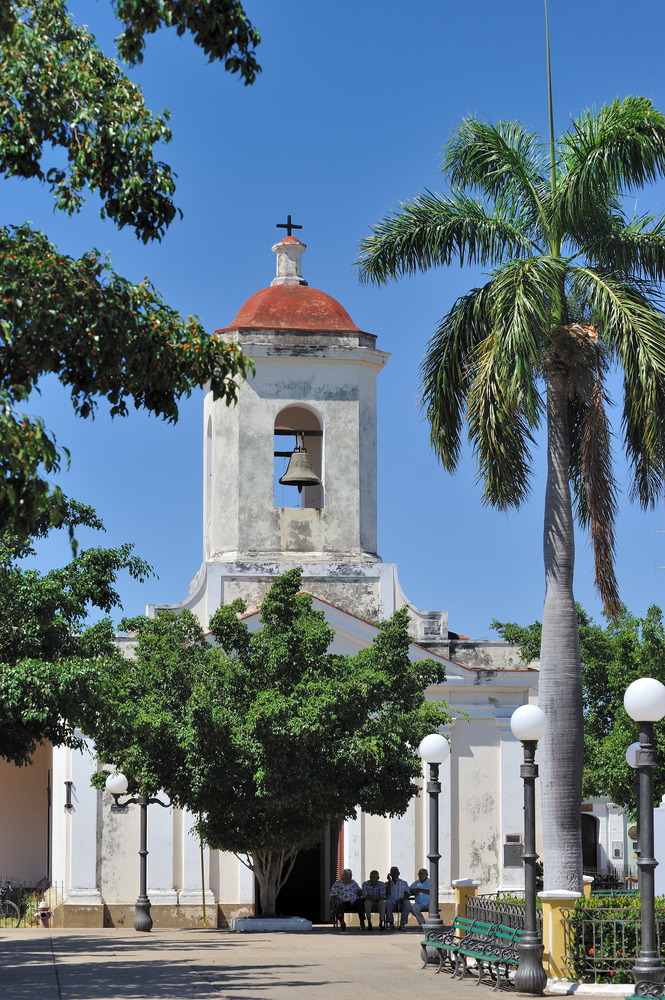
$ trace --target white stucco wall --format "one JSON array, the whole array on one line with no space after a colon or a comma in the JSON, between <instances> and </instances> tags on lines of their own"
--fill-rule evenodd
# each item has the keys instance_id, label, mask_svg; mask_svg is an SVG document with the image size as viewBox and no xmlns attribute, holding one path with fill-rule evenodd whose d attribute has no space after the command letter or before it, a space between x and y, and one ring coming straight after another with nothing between
<instances>
[{"instance_id":1,"label":"white stucco wall","mask_svg":"<svg viewBox=\"0 0 665 1000\"><path fill-rule=\"evenodd\" d=\"M4 883L7 879L19 881L29 886L33 886L46 876L48 869L48 810L48 774L51 752L49 747L39 746L30 765L19 768L5 762L0 762L0 783L5 819L0 840L0 882Z\"/></svg>"}]
</instances>

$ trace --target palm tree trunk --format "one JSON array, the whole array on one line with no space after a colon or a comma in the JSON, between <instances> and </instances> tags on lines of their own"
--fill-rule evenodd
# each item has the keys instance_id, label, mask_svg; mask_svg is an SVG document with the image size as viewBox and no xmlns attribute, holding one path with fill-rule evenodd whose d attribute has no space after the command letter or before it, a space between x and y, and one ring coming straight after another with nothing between
<instances>
[{"instance_id":1,"label":"palm tree trunk","mask_svg":"<svg viewBox=\"0 0 665 1000\"><path fill-rule=\"evenodd\" d=\"M548 469L544 521L544 557L546 585L542 627L539 703L549 719L547 733L540 745L544 889L582 890L581 822L580 817L583 746L582 687L577 618L573 593L574 541L573 517L569 483L569 444L566 373L555 362L547 374Z\"/></svg>"}]
</instances>

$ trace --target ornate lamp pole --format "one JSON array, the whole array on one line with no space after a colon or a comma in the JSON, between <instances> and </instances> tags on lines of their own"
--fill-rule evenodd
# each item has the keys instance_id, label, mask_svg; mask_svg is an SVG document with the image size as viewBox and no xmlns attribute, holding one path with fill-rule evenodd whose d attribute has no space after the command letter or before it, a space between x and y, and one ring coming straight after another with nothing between
<instances>
[{"instance_id":1,"label":"ornate lamp pole","mask_svg":"<svg viewBox=\"0 0 665 1000\"><path fill-rule=\"evenodd\" d=\"M170 806L171 802L165 803L158 799L141 795L119 802L120 796L127 792L128 780L122 772L115 772L108 777L105 783L105 788L114 798L116 805L125 806L136 804L140 805L140 846L139 850L140 864L140 883L139 894L135 905L136 913L134 923L134 930L148 932L152 929L153 923L150 913L151 903L147 893L147 808L149 804L158 804L166 808Z\"/></svg>"},{"instance_id":2,"label":"ornate lamp pole","mask_svg":"<svg viewBox=\"0 0 665 1000\"><path fill-rule=\"evenodd\" d=\"M432 733L425 737L419 745L418 752L422 760L429 765L429 777L426 788L429 798L429 851L428 855L430 880L430 890L428 914L424 926L425 931L444 927L439 912L439 861L441 856L439 852L439 796L442 788L439 779L439 767L446 759L449 753L449 745L445 737L438 733Z\"/></svg>"},{"instance_id":3,"label":"ornate lamp pole","mask_svg":"<svg viewBox=\"0 0 665 1000\"><path fill-rule=\"evenodd\" d=\"M629 766L635 770L635 783L636 817L637 835L635 838L637 845L637 856L639 857L640 850L639 829L640 803L640 788L638 768L638 752L641 746L639 742L634 742L625 750L625 759ZM638 889L639 887L639 879L638 881Z\"/></svg>"},{"instance_id":4,"label":"ornate lamp pole","mask_svg":"<svg viewBox=\"0 0 665 1000\"><path fill-rule=\"evenodd\" d=\"M547 722L545 713L536 705L522 705L511 715L511 729L515 737L523 743L524 760L520 772L524 785L524 849L523 854L525 889L525 910L524 933L518 946L519 962L515 977L515 987L518 992L541 995L547 983L547 976L542 964L543 944L537 929L536 908L536 862L538 858L535 848L535 780L538 776L538 767L535 761L537 742L545 734Z\"/></svg>"},{"instance_id":5,"label":"ornate lamp pole","mask_svg":"<svg viewBox=\"0 0 665 1000\"><path fill-rule=\"evenodd\" d=\"M665 717L665 687L660 681L650 678L640 678L629 685L624 695L624 706L629 716L638 723L640 740L636 758L639 787L638 817L639 843L639 856L637 860L641 901L641 948L632 971L635 984L634 995L638 997L665 997L665 969L659 955L656 942L654 875L658 862L654 859L653 771L657 763L657 755L654 743L653 724Z\"/></svg>"}]
</instances>

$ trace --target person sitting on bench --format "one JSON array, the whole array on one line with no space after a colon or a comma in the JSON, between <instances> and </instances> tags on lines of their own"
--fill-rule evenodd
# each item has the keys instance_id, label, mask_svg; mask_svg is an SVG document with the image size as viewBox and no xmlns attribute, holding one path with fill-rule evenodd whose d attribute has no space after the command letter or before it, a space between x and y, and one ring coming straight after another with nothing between
<instances>
[{"instance_id":1,"label":"person sitting on bench","mask_svg":"<svg viewBox=\"0 0 665 1000\"><path fill-rule=\"evenodd\" d=\"M400 878L400 872L398 866L393 866L388 874L386 883L387 887L386 895L387 901L387 923L390 929L394 929L394 914L396 910L400 915L400 920L399 929L402 930L405 926L408 919L409 908L404 906L404 901L408 899L410 894L409 885L405 880Z\"/></svg>"},{"instance_id":2,"label":"person sitting on bench","mask_svg":"<svg viewBox=\"0 0 665 1000\"><path fill-rule=\"evenodd\" d=\"M386 908L386 888L385 883L379 880L379 873L376 869L370 872L369 879L363 882L362 891L362 895L367 922L368 930L372 931L373 927L371 917L372 912L378 912L379 916L379 929L382 930L385 924Z\"/></svg>"},{"instance_id":3,"label":"person sitting on bench","mask_svg":"<svg viewBox=\"0 0 665 1000\"><path fill-rule=\"evenodd\" d=\"M425 911L429 912L430 886L430 882L427 869L421 868L418 873L418 879L411 884L410 889L410 893L415 895L413 902L405 902L404 907L406 914L407 922L409 913L412 913L422 928L425 922L422 912Z\"/></svg>"},{"instance_id":4,"label":"person sitting on bench","mask_svg":"<svg viewBox=\"0 0 665 1000\"><path fill-rule=\"evenodd\" d=\"M344 912L354 912L359 915L361 930L365 930L365 912L363 904L361 888L353 878L351 869L344 869L341 878L334 883L330 891L330 899L333 921L338 922L341 930L346 930L346 923L344 919Z\"/></svg>"}]
</instances>

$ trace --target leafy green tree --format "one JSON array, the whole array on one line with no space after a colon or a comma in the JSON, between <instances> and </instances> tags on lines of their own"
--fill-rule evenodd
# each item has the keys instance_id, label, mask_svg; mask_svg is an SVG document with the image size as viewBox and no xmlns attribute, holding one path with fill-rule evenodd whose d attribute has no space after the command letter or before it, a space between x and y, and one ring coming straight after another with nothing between
<instances>
[{"instance_id":1,"label":"leafy green tree","mask_svg":"<svg viewBox=\"0 0 665 1000\"><path fill-rule=\"evenodd\" d=\"M51 528L49 507L41 514L30 541L5 534L0 541L0 757L19 765L28 763L39 741L78 747L82 742L75 729L104 709L114 671L113 663L123 658L114 643L114 629L108 618L88 627L85 619L93 608L107 613L120 603L115 586L119 572L126 572L141 582L153 572L144 561L132 554L132 546L84 549L67 566L42 573L24 568L16 562L33 551L34 542ZM84 526L101 529L102 525L91 507L64 499L61 505L60 520L62 528Z\"/></svg>"},{"instance_id":2,"label":"leafy green tree","mask_svg":"<svg viewBox=\"0 0 665 1000\"><path fill-rule=\"evenodd\" d=\"M176 803L200 817L199 832L211 847L238 853L255 874L260 886L262 913L274 914L276 897L300 849L319 842L328 818L354 816L358 807L372 814L402 814L416 791L422 764L413 749L426 734L449 718L442 704L425 701L425 687L443 680L443 667L432 661L410 662L407 611L401 610L382 626L373 646L352 657L327 653L333 634L307 594L300 594L301 571L297 568L276 579L261 607L261 629L253 633L239 616L246 608L241 600L218 609L209 625L217 646L210 644L192 613L164 613L156 619L134 619L123 624L136 631L136 662L121 664L116 703L94 726L98 758L123 770L133 787L148 795L163 787Z\"/></svg>"},{"instance_id":3,"label":"leafy green tree","mask_svg":"<svg viewBox=\"0 0 665 1000\"><path fill-rule=\"evenodd\" d=\"M464 120L446 144L443 169L451 186L447 194L424 193L380 221L361 245L360 268L363 279L378 284L455 261L491 268L488 281L458 299L440 321L422 364L423 393L434 449L448 472L457 469L465 422L484 488L483 501L502 509L519 506L529 496L533 435L544 421L547 433L547 475L544 522L545 603L543 612L539 698L548 719L541 764L546 888L580 889L582 865L579 809L582 779L582 681L573 586L574 516L590 533L595 556L595 581L609 614L619 614L620 605L613 564L616 488L612 470L605 378L611 365L622 367L625 393L622 426L635 497L645 508L657 503L665 471L665 326L659 282L665 274L665 218L626 216L622 196L665 174L665 117L644 97L628 97L582 115L558 139L546 144L516 121L492 124L472 118Z\"/></svg>"},{"instance_id":4,"label":"leafy green tree","mask_svg":"<svg viewBox=\"0 0 665 1000\"><path fill-rule=\"evenodd\" d=\"M207 335L197 317L182 318L147 280L135 285L114 272L108 260L94 249L75 259L59 252L44 234L26 225L0 228L0 342L4 356L0 387L0 528L29 533L50 492L48 477L57 472L67 451L58 447L41 420L20 411L45 374L54 373L69 390L76 414L88 418L102 398L109 402L112 415L126 415L130 403L173 422L178 417L178 401L209 381L216 398L236 399L237 378L245 375L250 364L236 346ZM145 106L140 89L129 80L116 61L103 53L87 30L74 24L64 0L0 0L0 176L29 178L47 185L53 193L55 208L71 213L81 210L86 190L101 198L101 214L120 228L129 226L143 242L161 238L178 211L172 199L176 187L170 166L155 157L155 145L170 141L167 112L154 116ZM120 55L132 64L141 61L145 35L163 26L190 33L211 60L221 60L226 68L251 84L259 70L253 51L260 40L238 1L220 0L112 0L122 31L117 43Z\"/></svg>"},{"instance_id":5,"label":"leafy green tree","mask_svg":"<svg viewBox=\"0 0 665 1000\"><path fill-rule=\"evenodd\" d=\"M583 792L585 796L607 796L614 802L632 812L635 808L634 773L625 760L625 750L639 738L636 725L623 708L624 692L631 682L645 675L665 682L665 630L662 611L657 605L651 605L643 618L630 614L624 606L618 615L601 626L577 604L583 690L584 724L584 753ZM493 621L491 625L505 640L519 646L522 658L527 662L537 658L540 643L541 623L535 622L528 626ZM659 802L665 793L665 776L660 768L654 774L655 803ZM655 736L661 757L665 760L665 728L656 725Z\"/></svg>"}]
</instances>

